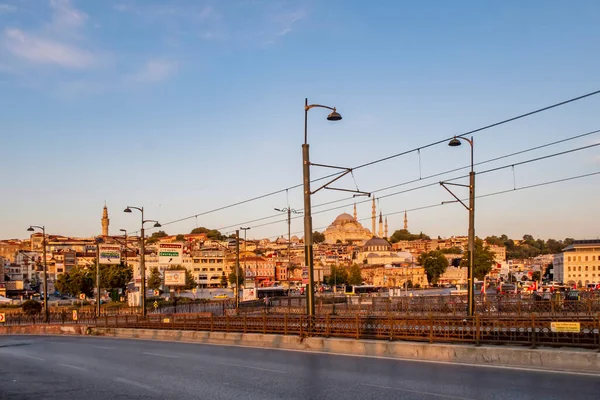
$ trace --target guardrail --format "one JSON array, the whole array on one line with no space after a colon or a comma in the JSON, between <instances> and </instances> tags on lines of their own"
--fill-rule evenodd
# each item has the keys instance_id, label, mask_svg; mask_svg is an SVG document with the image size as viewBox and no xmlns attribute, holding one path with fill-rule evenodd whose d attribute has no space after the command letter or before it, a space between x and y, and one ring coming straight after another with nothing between
<instances>
[{"instance_id":1,"label":"guardrail","mask_svg":"<svg viewBox=\"0 0 600 400\"><path fill-rule=\"evenodd\" d=\"M393 316L369 317L319 316L312 318L299 315L265 315L213 316L207 317L191 314L180 314L176 315L153 315L146 318L110 316L99 318L96 322L96 327L115 328L156 329L252 333L332 337L362 339L409 340L414 341L481 344L509 344L582 347L600 349L600 315L590 318L554 318L540 317L534 314L526 318L508 318L500 319L495 317L477 316L470 319L458 317L439 317L435 316L399 318ZM561 322L562 326L552 329L552 322Z\"/></svg>"}]
</instances>

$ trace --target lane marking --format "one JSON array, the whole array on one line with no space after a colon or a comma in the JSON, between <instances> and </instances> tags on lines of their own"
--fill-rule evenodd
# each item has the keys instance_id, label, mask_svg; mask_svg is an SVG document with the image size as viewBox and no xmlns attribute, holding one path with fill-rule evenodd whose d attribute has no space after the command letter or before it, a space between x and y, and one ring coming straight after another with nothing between
<instances>
[{"instance_id":1,"label":"lane marking","mask_svg":"<svg viewBox=\"0 0 600 400\"><path fill-rule=\"evenodd\" d=\"M85 370L85 369L81 367L68 364L58 364L58 365L74 369L79 370L83 370L81 371Z\"/></svg>"},{"instance_id":2,"label":"lane marking","mask_svg":"<svg viewBox=\"0 0 600 400\"><path fill-rule=\"evenodd\" d=\"M101 346L92 345L91 347L101 349L109 350L113 350L117 349L115 347Z\"/></svg>"},{"instance_id":3,"label":"lane marking","mask_svg":"<svg viewBox=\"0 0 600 400\"><path fill-rule=\"evenodd\" d=\"M157 339L117 337L104 336L101 340L124 340L146 342L179 343L203 346L228 347L266 350L288 352L304 353L328 356L350 357L380 359L395 361L426 363L456 366L463 366L479 368L504 369L513 371L534 372L593 377L600 378L600 373L572 371L564 370L555 370L533 367L522 367L506 365L493 365L455 362L430 360L423 360L404 358L397 358L381 356L357 355L353 354L322 352L310 350L287 349L259 346L228 344L204 343L184 340L172 341ZM41 335L20 334L10 336L29 336L41 339L48 337L64 337L64 335L53 334ZM101 338L82 338L82 340L92 340Z\"/></svg>"},{"instance_id":4,"label":"lane marking","mask_svg":"<svg viewBox=\"0 0 600 400\"><path fill-rule=\"evenodd\" d=\"M399 391L418 394L429 396L441 397L450 399L465 400L477 400L475 399L466 397L447 395L438 393L428 392L410 389L401 388L385 386L370 384L363 383L362 386L373 387L382 389Z\"/></svg>"},{"instance_id":5,"label":"lane marking","mask_svg":"<svg viewBox=\"0 0 600 400\"><path fill-rule=\"evenodd\" d=\"M20 354L22 355L18 355L25 358L32 359L40 361L45 361L45 359L33 356L26 355Z\"/></svg>"},{"instance_id":6,"label":"lane marking","mask_svg":"<svg viewBox=\"0 0 600 400\"><path fill-rule=\"evenodd\" d=\"M154 356L156 356L168 358L179 358L179 356L177 356L166 354L157 353L149 352L143 352L142 354Z\"/></svg>"},{"instance_id":7,"label":"lane marking","mask_svg":"<svg viewBox=\"0 0 600 400\"><path fill-rule=\"evenodd\" d=\"M275 370L266 368L263 368L251 366L237 364L227 363L217 363L215 364L226 366L232 366L241 368L245 368L263 371L277 373L283 374L287 374L287 372L279 370Z\"/></svg>"},{"instance_id":8,"label":"lane marking","mask_svg":"<svg viewBox=\"0 0 600 400\"><path fill-rule=\"evenodd\" d=\"M131 380L124 378L118 377L114 379L117 382L122 383L134 386L145 389L149 391L155 392L159 393L157 392L159 391L150 386Z\"/></svg>"}]
</instances>

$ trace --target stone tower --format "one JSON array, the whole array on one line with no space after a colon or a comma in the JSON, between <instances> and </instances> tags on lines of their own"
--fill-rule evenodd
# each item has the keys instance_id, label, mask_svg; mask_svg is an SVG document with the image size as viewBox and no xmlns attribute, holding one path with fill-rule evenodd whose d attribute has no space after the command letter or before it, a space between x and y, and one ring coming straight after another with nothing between
<instances>
[{"instance_id":1,"label":"stone tower","mask_svg":"<svg viewBox=\"0 0 600 400\"><path fill-rule=\"evenodd\" d=\"M404 230L408 230L408 225L407 214L405 210L404 219Z\"/></svg>"},{"instance_id":2,"label":"stone tower","mask_svg":"<svg viewBox=\"0 0 600 400\"><path fill-rule=\"evenodd\" d=\"M382 213L380 210L379 221L379 227L378 236L381 238L385 237L384 236L383 227L383 222Z\"/></svg>"},{"instance_id":3,"label":"stone tower","mask_svg":"<svg viewBox=\"0 0 600 400\"><path fill-rule=\"evenodd\" d=\"M375 197L373 197L372 202L372 235L375 236L376 236L376 210Z\"/></svg>"},{"instance_id":4,"label":"stone tower","mask_svg":"<svg viewBox=\"0 0 600 400\"><path fill-rule=\"evenodd\" d=\"M356 202L354 205L354 209L353 216L356 221L357 219L357 213Z\"/></svg>"},{"instance_id":5,"label":"stone tower","mask_svg":"<svg viewBox=\"0 0 600 400\"><path fill-rule=\"evenodd\" d=\"M109 221L107 208L106 203L103 209L103 212L101 221L102 227L102 236L106 238L109 234Z\"/></svg>"}]
</instances>

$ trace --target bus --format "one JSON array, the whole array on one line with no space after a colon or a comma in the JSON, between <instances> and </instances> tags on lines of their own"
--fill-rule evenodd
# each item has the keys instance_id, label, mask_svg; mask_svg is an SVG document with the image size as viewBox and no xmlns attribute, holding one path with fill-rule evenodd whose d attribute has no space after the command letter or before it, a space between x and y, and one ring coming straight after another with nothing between
<instances>
[{"instance_id":1,"label":"bus","mask_svg":"<svg viewBox=\"0 0 600 400\"><path fill-rule=\"evenodd\" d=\"M353 295L371 294L379 291L379 288L375 286L371 285L346 285L345 292L345 294L350 296Z\"/></svg>"},{"instance_id":2,"label":"bus","mask_svg":"<svg viewBox=\"0 0 600 400\"><path fill-rule=\"evenodd\" d=\"M263 298L268 297L268 298L288 296L288 292L289 290L282 287L260 287L258 288L257 289L257 297L259 298Z\"/></svg>"}]
</instances>

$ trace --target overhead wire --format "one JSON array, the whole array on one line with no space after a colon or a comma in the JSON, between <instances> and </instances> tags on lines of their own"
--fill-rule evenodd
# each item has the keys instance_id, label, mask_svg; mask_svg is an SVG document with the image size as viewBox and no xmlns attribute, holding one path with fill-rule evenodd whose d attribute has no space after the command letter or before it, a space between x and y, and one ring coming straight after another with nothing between
<instances>
[{"instance_id":1,"label":"overhead wire","mask_svg":"<svg viewBox=\"0 0 600 400\"><path fill-rule=\"evenodd\" d=\"M464 137L470 135L495 127L546 111L599 94L600 90L598 90L575 97L538 109L490 124L455 136L458 137ZM247 199L199 213L167 222L162 224L164 226L182 222L190 219L220 211L258 200L282 193L289 190L301 187L302 183L260 195ZM409 150L404 151L353 167L352 170L360 169L405 155L446 142L453 137L440 140ZM333 173L310 181L312 183L338 175L338 173Z\"/></svg>"}]
</instances>

